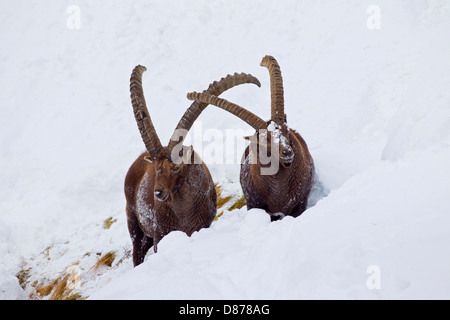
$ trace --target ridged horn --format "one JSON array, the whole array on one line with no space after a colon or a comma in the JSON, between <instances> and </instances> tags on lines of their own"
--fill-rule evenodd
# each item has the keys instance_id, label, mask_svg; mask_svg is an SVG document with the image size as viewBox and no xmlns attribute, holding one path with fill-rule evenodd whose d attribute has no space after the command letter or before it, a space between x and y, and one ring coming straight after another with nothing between
<instances>
[{"instance_id":1,"label":"ridged horn","mask_svg":"<svg viewBox=\"0 0 450 320\"><path fill-rule=\"evenodd\" d=\"M190 100L195 100L199 101L216 106L229 112L233 114L251 126L256 130L263 129L267 128L267 123L263 120L251 112L227 100L220 98L216 96L205 93L192 92L187 94L187 98Z\"/></svg>"},{"instance_id":2,"label":"ridged horn","mask_svg":"<svg viewBox=\"0 0 450 320\"><path fill-rule=\"evenodd\" d=\"M180 120L168 145L168 154L171 154L173 148L182 141L185 137L178 129L184 129L186 134L190 129L195 121L200 115L204 109L209 105L206 103L196 100L191 105L186 111ZM247 83L251 83L260 87L261 85L258 79L250 74L242 73L234 73L234 75L228 75L219 81L215 81L209 85L208 89L202 92L212 95L218 96L227 90L235 86Z\"/></svg>"},{"instance_id":3,"label":"ridged horn","mask_svg":"<svg viewBox=\"0 0 450 320\"><path fill-rule=\"evenodd\" d=\"M146 148L150 155L150 159L153 161L163 148L154 127L146 105L142 85L142 73L147 70L145 66L138 65L133 69L130 80L130 95L134 114L141 136Z\"/></svg>"},{"instance_id":4,"label":"ridged horn","mask_svg":"<svg viewBox=\"0 0 450 320\"><path fill-rule=\"evenodd\" d=\"M282 125L286 121L286 117L284 111L284 93L282 76L280 67L279 67L278 63L274 57L266 55L262 60L260 65L264 67L268 68L270 77L271 97L271 120L280 125Z\"/></svg>"}]
</instances>

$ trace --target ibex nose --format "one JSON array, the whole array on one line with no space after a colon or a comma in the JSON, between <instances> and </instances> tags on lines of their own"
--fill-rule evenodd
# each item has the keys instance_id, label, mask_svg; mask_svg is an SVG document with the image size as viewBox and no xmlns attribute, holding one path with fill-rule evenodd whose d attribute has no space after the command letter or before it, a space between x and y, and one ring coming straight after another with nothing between
<instances>
[{"instance_id":1,"label":"ibex nose","mask_svg":"<svg viewBox=\"0 0 450 320\"><path fill-rule=\"evenodd\" d=\"M284 149L282 152L283 155L286 156L290 156L292 154L292 150L290 148L288 149Z\"/></svg>"}]
</instances>

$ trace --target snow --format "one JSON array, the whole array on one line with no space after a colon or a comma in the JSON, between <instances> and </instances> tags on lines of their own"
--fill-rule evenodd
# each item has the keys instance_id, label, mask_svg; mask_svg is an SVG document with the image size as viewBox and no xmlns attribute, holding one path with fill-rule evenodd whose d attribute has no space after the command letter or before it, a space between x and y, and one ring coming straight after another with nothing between
<instances>
[{"instance_id":1,"label":"snow","mask_svg":"<svg viewBox=\"0 0 450 320\"><path fill-rule=\"evenodd\" d=\"M25 293L19 284L18 278L1 269L0 270L0 300L14 300L25 299L26 297Z\"/></svg>"},{"instance_id":2,"label":"snow","mask_svg":"<svg viewBox=\"0 0 450 320\"><path fill-rule=\"evenodd\" d=\"M36 297L32 282L47 284L72 269L82 277L75 287L82 296L97 299L325 299L450 299L449 215L450 163L450 3L445 0L358 1L354 0L328 1L189 1L118 1L16 1L0 2L1 37L0 70L0 300ZM233 72L249 72L260 79L262 88L243 84L222 95L267 120L270 116L270 87L267 69L258 65L267 53L278 59L283 75L288 127L298 131L307 142L315 162L317 181L310 199L309 209L300 217L273 222L262 209L226 211L210 228L201 230L190 237L175 231L160 241L157 254L150 250L143 264L134 269L130 255L131 243L126 224L123 182L128 168L144 148L132 114L129 96L129 78L134 65L145 64L144 89L152 120L164 145L189 104L186 92L205 90L209 83ZM219 139L205 133L249 129L243 122L212 106L205 110L192 130L202 129L204 139L192 144L210 152ZM235 155L225 154L227 164L206 162L215 182L220 182L226 195L240 196L239 164L228 162L243 153L243 144ZM113 251L118 255L111 267L92 269L100 256ZM366 23L371 15L371 4L380 8L380 29L370 30ZM80 14L79 29L71 25L69 6L78 6ZM24 291L15 276L26 269L30 274ZM110 217L116 221L106 230L104 220Z\"/></svg>"},{"instance_id":3,"label":"snow","mask_svg":"<svg viewBox=\"0 0 450 320\"><path fill-rule=\"evenodd\" d=\"M417 156L401 165L390 162L383 162L351 178L338 190L331 192L329 196L298 218L285 217L282 221L270 223L270 218L264 211L257 209L228 212L207 230L203 230L189 237L180 232L172 233L161 241L158 254L150 257L146 263L109 284L91 297L101 299L119 298L132 299L308 299L403 299L448 298L450 281L448 247L448 228L450 220L446 206L448 202L447 196L450 185L448 164L450 159L450 149L431 156ZM365 270L374 265L381 269L381 290L369 290L365 281L370 277ZM429 174L429 164L443 174Z\"/></svg>"}]
</instances>

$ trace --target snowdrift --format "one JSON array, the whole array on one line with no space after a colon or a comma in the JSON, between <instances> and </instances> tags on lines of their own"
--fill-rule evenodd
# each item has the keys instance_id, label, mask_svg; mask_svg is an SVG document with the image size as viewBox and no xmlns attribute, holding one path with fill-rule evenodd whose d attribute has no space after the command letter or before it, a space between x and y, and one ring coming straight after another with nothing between
<instances>
[{"instance_id":1,"label":"snowdrift","mask_svg":"<svg viewBox=\"0 0 450 320\"><path fill-rule=\"evenodd\" d=\"M172 233L161 241L158 253L150 256L145 263L109 284L91 297L99 299L342 299L424 299L449 297L448 286L450 282L448 247L450 217L447 209L450 181L439 174L430 174L429 165L448 176L449 172L450 150L429 156L418 156L401 163L383 162L351 178L340 188L296 219L288 217L279 222L270 223L270 218L264 211L255 209L228 212L207 230L202 230L189 238L181 232ZM371 284L374 266L380 274L379 284Z\"/></svg>"}]
</instances>

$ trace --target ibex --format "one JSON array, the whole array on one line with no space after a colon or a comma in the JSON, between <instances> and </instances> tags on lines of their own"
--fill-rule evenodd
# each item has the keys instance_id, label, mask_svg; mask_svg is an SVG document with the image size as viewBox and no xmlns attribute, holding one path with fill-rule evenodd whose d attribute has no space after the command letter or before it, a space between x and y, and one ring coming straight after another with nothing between
<instances>
[{"instance_id":1,"label":"ibex","mask_svg":"<svg viewBox=\"0 0 450 320\"><path fill-rule=\"evenodd\" d=\"M253 137L245 137L252 141L245 151L241 166L240 181L244 196L247 202L247 209L260 208L270 213L272 222L286 215L297 217L306 210L308 198L314 182L314 163L304 139L294 130L288 127L284 110L284 95L281 71L277 61L271 56L265 56L260 65L268 68L270 77L271 95L271 120L266 122L245 109L226 100L207 93L188 93L188 99L195 100L214 105L226 110L236 115L253 127L257 131ZM267 151L271 163L267 161L261 161ZM270 170L269 165L274 163L274 159L276 165L275 170ZM267 129L272 133L267 135ZM272 148L275 142L277 148Z\"/></svg>"},{"instance_id":2,"label":"ibex","mask_svg":"<svg viewBox=\"0 0 450 320\"><path fill-rule=\"evenodd\" d=\"M129 169L125 179L125 194L127 203L126 207L128 228L133 246L133 263L135 267L142 263L148 250L153 245L155 253L159 241L170 232L176 230L182 231L189 235L198 230L209 227L216 214L216 192L214 184L208 169L191 147L179 147L196 119L208 104L195 101L187 110L179 122L167 147L162 146L151 120L144 97L142 85L142 75L146 68L142 66L136 66L131 74L130 85L131 98L134 114L139 130L147 151L140 155ZM246 83L252 83L260 86L259 81L251 75L235 73L211 84L208 89L204 91L210 94L218 95L234 86Z\"/></svg>"}]
</instances>

